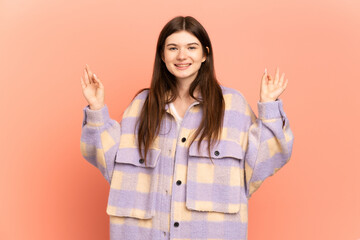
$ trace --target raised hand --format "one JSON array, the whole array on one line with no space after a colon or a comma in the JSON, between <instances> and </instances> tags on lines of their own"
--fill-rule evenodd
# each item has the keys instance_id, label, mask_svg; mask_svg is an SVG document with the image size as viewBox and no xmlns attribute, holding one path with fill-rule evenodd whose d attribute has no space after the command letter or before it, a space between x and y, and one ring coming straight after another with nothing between
<instances>
[{"instance_id":1,"label":"raised hand","mask_svg":"<svg viewBox=\"0 0 360 240\"><path fill-rule=\"evenodd\" d=\"M89 104L90 105L90 109L94 110L98 110L102 108L104 105L104 87L102 83L98 77L94 74L92 72L87 64L84 70L84 76L85 82L81 76L81 81L82 91L85 98Z\"/></svg>"},{"instance_id":2,"label":"raised hand","mask_svg":"<svg viewBox=\"0 0 360 240\"><path fill-rule=\"evenodd\" d=\"M285 89L287 85L288 81L288 79L284 80L285 73L283 73L279 80L279 69L277 66L275 75L275 79L269 74L268 74L266 68L264 74L262 78L260 93L260 102L264 102L273 101L277 100L278 98Z\"/></svg>"}]
</instances>

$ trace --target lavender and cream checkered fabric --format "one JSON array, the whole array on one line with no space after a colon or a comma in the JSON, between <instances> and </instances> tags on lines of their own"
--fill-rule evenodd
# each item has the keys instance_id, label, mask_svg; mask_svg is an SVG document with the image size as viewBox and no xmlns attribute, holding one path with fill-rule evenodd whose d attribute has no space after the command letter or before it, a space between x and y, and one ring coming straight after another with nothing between
<instances>
[{"instance_id":1,"label":"lavender and cream checkered fabric","mask_svg":"<svg viewBox=\"0 0 360 240\"><path fill-rule=\"evenodd\" d=\"M273 102L257 103L259 113L257 117L241 93L229 87L221 86L225 102L225 111L223 128L220 141L211 150L212 164L207 152L207 139L204 140L197 150L198 137L190 147L190 140L200 123L202 114L201 104L195 102L188 107L178 133L176 120L172 114L170 107L166 104L166 114L162 123L159 134L148 152L147 165L140 158L137 148L137 137L134 133L135 124L148 92L146 89L136 96L124 112L121 122L111 119L106 105L100 110L91 110L88 105L83 109L84 115L80 144L82 156L91 164L98 168L110 185L110 191L106 211L110 218L110 240L117 240L226 240L247 240L248 214L248 200L267 177L271 176L290 160L294 138L280 98Z\"/></svg>"}]
</instances>

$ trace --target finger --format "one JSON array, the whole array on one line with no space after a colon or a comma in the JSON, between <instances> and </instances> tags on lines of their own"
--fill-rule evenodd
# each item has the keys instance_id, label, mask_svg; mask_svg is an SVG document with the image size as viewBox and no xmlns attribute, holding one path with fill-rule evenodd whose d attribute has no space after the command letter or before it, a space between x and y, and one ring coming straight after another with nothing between
<instances>
[{"instance_id":1,"label":"finger","mask_svg":"<svg viewBox=\"0 0 360 240\"><path fill-rule=\"evenodd\" d=\"M99 78L94 74L93 73L94 79L99 85L101 89L102 87L103 89L103 85Z\"/></svg>"},{"instance_id":2,"label":"finger","mask_svg":"<svg viewBox=\"0 0 360 240\"><path fill-rule=\"evenodd\" d=\"M91 70L87 64L86 63L86 68L89 75L89 79L94 83L95 83L93 76L93 74Z\"/></svg>"},{"instance_id":3,"label":"finger","mask_svg":"<svg viewBox=\"0 0 360 240\"><path fill-rule=\"evenodd\" d=\"M279 82L279 67L277 67L276 70L274 84L278 84Z\"/></svg>"},{"instance_id":4,"label":"finger","mask_svg":"<svg viewBox=\"0 0 360 240\"><path fill-rule=\"evenodd\" d=\"M266 67L262 77L262 82L261 80L262 84L265 84L266 86L267 81L267 77L268 73L267 75L267 70Z\"/></svg>"},{"instance_id":5,"label":"finger","mask_svg":"<svg viewBox=\"0 0 360 240\"><path fill-rule=\"evenodd\" d=\"M91 84L89 80L89 79L86 69L84 69L84 73L85 83L87 84Z\"/></svg>"},{"instance_id":6,"label":"finger","mask_svg":"<svg viewBox=\"0 0 360 240\"><path fill-rule=\"evenodd\" d=\"M283 87L285 89L288 83L288 79L287 78Z\"/></svg>"},{"instance_id":7,"label":"finger","mask_svg":"<svg viewBox=\"0 0 360 240\"><path fill-rule=\"evenodd\" d=\"M279 83L280 86L283 86L285 73L282 73Z\"/></svg>"},{"instance_id":8,"label":"finger","mask_svg":"<svg viewBox=\"0 0 360 240\"><path fill-rule=\"evenodd\" d=\"M86 69L85 67L88 78L90 84L93 84L94 82L92 78L90 73L87 68Z\"/></svg>"},{"instance_id":9,"label":"finger","mask_svg":"<svg viewBox=\"0 0 360 240\"><path fill-rule=\"evenodd\" d=\"M273 84L274 82L272 77L269 73L267 76L267 80L268 78L267 84Z\"/></svg>"}]
</instances>

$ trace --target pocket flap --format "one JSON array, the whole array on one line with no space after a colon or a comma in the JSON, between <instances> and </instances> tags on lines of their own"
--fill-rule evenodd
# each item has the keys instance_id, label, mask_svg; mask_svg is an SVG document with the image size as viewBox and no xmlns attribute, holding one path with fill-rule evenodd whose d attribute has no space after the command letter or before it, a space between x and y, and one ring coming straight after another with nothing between
<instances>
[{"instance_id":1,"label":"pocket flap","mask_svg":"<svg viewBox=\"0 0 360 240\"><path fill-rule=\"evenodd\" d=\"M230 157L238 159L243 159L244 155L244 151L240 144L237 143L233 141L224 140L220 140L220 141L210 148L210 153L212 158L216 159L227 158L225 157ZM189 148L189 155L191 156L204 157L209 158L209 156L207 148L208 142L207 140L203 140L200 145L199 151L197 147L198 141L194 141L193 143Z\"/></svg>"},{"instance_id":2,"label":"pocket flap","mask_svg":"<svg viewBox=\"0 0 360 240\"><path fill-rule=\"evenodd\" d=\"M241 195L244 190L244 175L243 164L244 152L242 146L235 141L221 140L210 149L211 157L215 160L211 164L207 149L207 140L200 144L199 151L196 146L198 142L194 142L189 148L189 153L187 170L186 193L186 207L190 210L227 213L236 213L240 211L241 201Z\"/></svg>"},{"instance_id":3,"label":"pocket flap","mask_svg":"<svg viewBox=\"0 0 360 240\"><path fill-rule=\"evenodd\" d=\"M145 167L154 168L156 165L158 161L160 154L161 150L155 148L149 149L147 156L146 165L144 159L141 158L137 148L119 148L117 153L116 156L115 162L119 163L123 163L130 164L141 167Z\"/></svg>"}]
</instances>

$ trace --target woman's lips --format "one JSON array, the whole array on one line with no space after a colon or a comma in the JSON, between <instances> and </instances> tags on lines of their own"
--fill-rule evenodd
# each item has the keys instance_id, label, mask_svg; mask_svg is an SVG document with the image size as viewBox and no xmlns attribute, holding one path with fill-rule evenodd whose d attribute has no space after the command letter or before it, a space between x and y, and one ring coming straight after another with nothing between
<instances>
[{"instance_id":1,"label":"woman's lips","mask_svg":"<svg viewBox=\"0 0 360 240\"><path fill-rule=\"evenodd\" d=\"M174 64L176 68L180 70L184 70L188 68L190 65L191 67L191 62L190 64L186 65L188 64L178 64L180 65Z\"/></svg>"}]
</instances>

